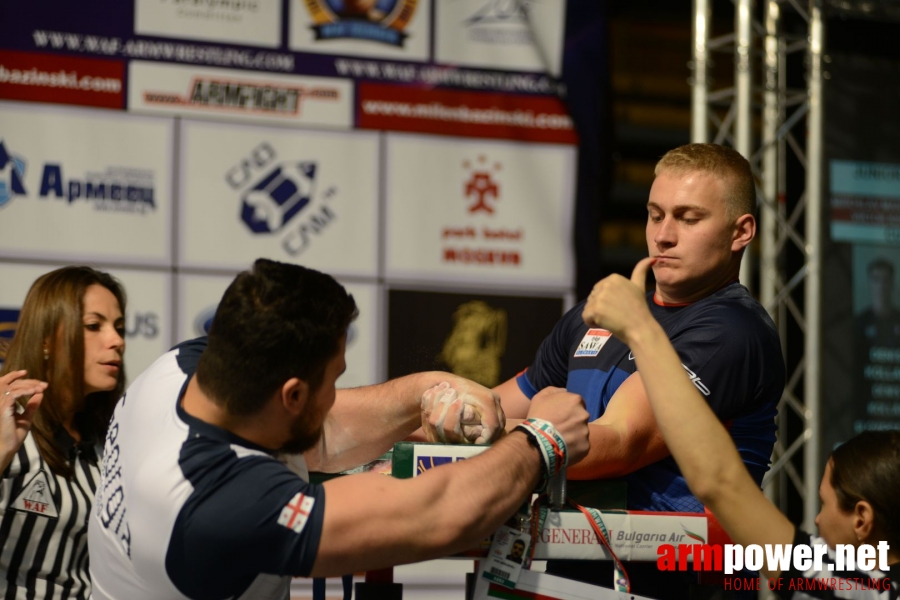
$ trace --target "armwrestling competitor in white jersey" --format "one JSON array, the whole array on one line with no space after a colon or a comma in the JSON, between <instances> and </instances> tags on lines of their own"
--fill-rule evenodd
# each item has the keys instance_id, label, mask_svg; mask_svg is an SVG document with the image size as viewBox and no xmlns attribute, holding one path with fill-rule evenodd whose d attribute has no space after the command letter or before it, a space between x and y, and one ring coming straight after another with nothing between
<instances>
[{"instance_id":1,"label":"armwrestling competitor in white jersey","mask_svg":"<svg viewBox=\"0 0 900 600\"><path fill-rule=\"evenodd\" d=\"M493 531L520 506L550 469L532 434L517 429L478 457L429 471L416 479L400 480L371 473L336 478L314 486L286 466L279 456L303 453L311 469L333 472L373 459L424 422L427 432L440 423L442 436L488 441L503 427L498 398L486 389L443 372L416 374L377 386L335 392L335 381L344 369L345 331L357 312L352 297L329 276L295 265L260 260L234 280L221 301L208 338L185 342L160 358L131 385L118 404L106 440L102 472L89 532L93 596L96 600L288 598L290 577L340 575L437 557L467 548ZM587 413L579 396L555 388L534 398L529 418L547 420L571 462L587 453Z\"/></svg>"}]
</instances>

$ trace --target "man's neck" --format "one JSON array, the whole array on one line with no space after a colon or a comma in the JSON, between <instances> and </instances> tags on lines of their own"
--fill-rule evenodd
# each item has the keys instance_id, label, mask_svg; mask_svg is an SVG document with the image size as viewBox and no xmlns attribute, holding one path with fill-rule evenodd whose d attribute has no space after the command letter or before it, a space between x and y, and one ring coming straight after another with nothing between
<instances>
[{"instance_id":1,"label":"man's neck","mask_svg":"<svg viewBox=\"0 0 900 600\"><path fill-rule=\"evenodd\" d=\"M197 378L192 376L181 402L183 408L190 416L230 432L246 440L265 448L275 450L280 446L273 442L266 433L272 429L263 425L261 416L237 417L232 415L223 407L205 394L197 382Z\"/></svg>"}]
</instances>

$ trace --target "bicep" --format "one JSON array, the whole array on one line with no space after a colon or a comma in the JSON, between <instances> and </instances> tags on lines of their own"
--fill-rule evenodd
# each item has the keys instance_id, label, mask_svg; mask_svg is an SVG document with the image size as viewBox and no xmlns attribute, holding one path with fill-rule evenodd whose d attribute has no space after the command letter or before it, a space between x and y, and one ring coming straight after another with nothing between
<instances>
[{"instance_id":1,"label":"bicep","mask_svg":"<svg viewBox=\"0 0 900 600\"><path fill-rule=\"evenodd\" d=\"M493 388L493 391L499 395L501 399L501 406L507 418L516 419L524 419L527 415L531 405L531 401L519 387L516 376L504 382Z\"/></svg>"}]
</instances>

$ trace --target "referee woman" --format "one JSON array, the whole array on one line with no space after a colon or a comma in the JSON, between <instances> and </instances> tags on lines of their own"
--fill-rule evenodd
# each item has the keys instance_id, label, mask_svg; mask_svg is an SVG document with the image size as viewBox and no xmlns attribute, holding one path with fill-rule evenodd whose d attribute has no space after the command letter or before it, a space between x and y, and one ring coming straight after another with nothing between
<instances>
[{"instance_id":1,"label":"referee woman","mask_svg":"<svg viewBox=\"0 0 900 600\"><path fill-rule=\"evenodd\" d=\"M99 475L99 458L112 410L124 387L125 376L123 367L125 295L121 286L112 276L88 267L66 267L45 274L33 283L22 308L19 322L0 375L0 569L0 598L88 598L91 592L87 543L88 521Z\"/></svg>"}]
</instances>

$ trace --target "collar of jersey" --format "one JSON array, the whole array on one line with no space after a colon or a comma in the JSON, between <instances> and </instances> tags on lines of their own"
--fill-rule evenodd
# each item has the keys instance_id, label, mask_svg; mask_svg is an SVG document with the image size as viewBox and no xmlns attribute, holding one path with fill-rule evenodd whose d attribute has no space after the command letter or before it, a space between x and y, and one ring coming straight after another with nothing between
<instances>
[{"instance_id":1,"label":"collar of jersey","mask_svg":"<svg viewBox=\"0 0 900 600\"><path fill-rule=\"evenodd\" d=\"M693 302L681 303L667 303L657 297L656 291L651 292L653 303L661 307L675 308L689 306L695 303L710 297L718 293L734 284L739 284L739 280L735 279L735 280L730 281L708 296L697 300Z\"/></svg>"},{"instance_id":2,"label":"collar of jersey","mask_svg":"<svg viewBox=\"0 0 900 600\"><path fill-rule=\"evenodd\" d=\"M256 450L271 455L275 455L274 451L270 450L243 438L227 430L204 421L191 415L184 410L181 401L187 388L190 378L190 376L185 382L176 400L176 408L178 416L183 422L189 426L191 437L204 437L229 444L235 444L252 450Z\"/></svg>"}]
</instances>

